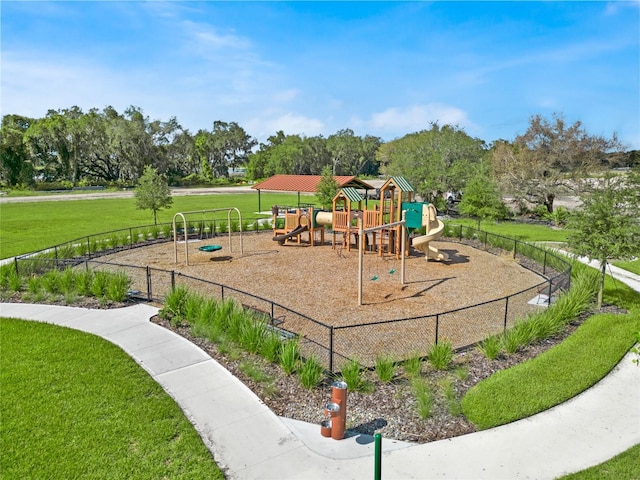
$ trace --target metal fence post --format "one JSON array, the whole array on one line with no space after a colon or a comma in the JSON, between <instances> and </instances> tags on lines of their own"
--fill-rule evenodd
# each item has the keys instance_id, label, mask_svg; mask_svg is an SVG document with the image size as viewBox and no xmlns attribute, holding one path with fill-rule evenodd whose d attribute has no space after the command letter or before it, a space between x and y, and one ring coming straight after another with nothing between
<instances>
[{"instance_id":1,"label":"metal fence post","mask_svg":"<svg viewBox=\"0 0 640 480\"><path fill-rule=\"evenodd\" d=\"M171 288L172 290L175 289L175 271L171 271Z\"/></svg>"},{"instance_id":2,"label":"metal fence post","mask_svg":"<svg viewBox=\"0 0 640 480\"><path fill-rule=\"evenodd\" d=\"M14 259L15 271L16 275L19 275L18 260L17 256L16 258L15 256Z\"/></svg>"},{"instance_id":3,"label":"metal fence post","mask_svg":"<svg viewBox=\"0 0 640 480\"><path fill-rule=\"evenodd\" d=\"M508 314L508 310L509 296L505 297L505 302L504 321L503 332L506 332L507 328Z\"/></svg>"},{"instance_id":4,"label":"metal fence post","mask_svg":"<svg viewBox=\"0 0 640 480\"><path fill-rule=\"evenodd\" d=\"M329 334L329 371L333 373L333 357L334 331L334 327L330 325Z\"/></svg>"},{"instance_id":5,"label":"metal fence post","mask_svg":"<svg viewBox=\"0 0 640 480\"><path fill-rule=\"evenodd\" d=\"M517 256L517 247L518 241L514 239L513 257L515 260Z\"/></svg>"},{"instance_id":6,"label":"metal fence post","mask_svg":"<svg viewBox=\"0 0 640 480\"><path fill-rule=\"evenodd\" d=\"M438 313L436 316L436 320L435 339L435 345L438 345L439 329L439 319L440 315Z\"/></svg>"},{"instance_id":7,"label":"metal fence post","mask_svg":"<svg viewBox=\"0 0 640 480\"><path fill-rule=\"evenodd\" d=\"M152 283L150 267L148 266L146 267L147 283L147 300L150 301L152 300Z\"/></svg>"},{"instance_id":8,"label":"metal fence post","mask_svg":"<svg viewBox=\"0 0 640 480\"><path fill-rule=\"evenodd\" d=\"M547 301L549 306L551 305L552 287L553 283L553 279L550 279L549 282L548 299Z\"/></svg>"},{"instance_id":9,"label":"metal fence post","mask_svg":"<svg viewBox=\"0 0 640 480\"><path fill-rule=\"evenodd\" d=\"M274 302L270 302L271 310L271 324L274 325L275 323L275 309Z\"/></svg>"},{"instance_id":10,"label":"metal fence post","mask_svg":"<svg viewBox=\"0 0 640 480\"><path fill-rule=\"evenodd\" d=\"M461 224L459 227L459 241L463 240L462 239L463 234L462 233L463 226Z\"/></svg>"},{"instance_id":11,"label":"metal fence post","mask_svg":"<svg viewBox=\"0 0 640 480\"><path fill-rule=\"evenodd\" d=\"M87 236L87 247L88 257L90 260L91 256L91 251L90 238L91 237Z\"/></svg>"},{"instance_id":12,"label":"metal fence post","mask_svg":"<svg viewBox=\"0 0 640 480\"><path fill-rule=\"evenodd\" d=\"M221 300L224 301L224 285L221 285Z\"/></svg>"},{"instance_id":13,"label":"metal fence post","mask_svg":"<svg viewBox=\"0 0 640 480\"><path fill-rule=\"evenodd\" d=\"M545 249L544 253L543 268L543 275L546 275L547 257L547 252Z\"/></svg>"}]
</instances>

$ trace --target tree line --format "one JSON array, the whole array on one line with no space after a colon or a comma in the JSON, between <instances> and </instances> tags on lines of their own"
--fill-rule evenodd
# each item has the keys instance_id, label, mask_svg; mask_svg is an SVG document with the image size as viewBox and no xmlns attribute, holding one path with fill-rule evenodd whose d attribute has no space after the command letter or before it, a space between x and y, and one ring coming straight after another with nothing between
<instances>
[{"instance_id":1,"label":"tree line","mask_svg":"<svg viewBox=\"0 0 640 480\"><path fill-rule=\"evenodd\" d=\"M420 196L429 201L440 202L445 192L462 192L473 178L476 185L489 178L503 194L513 195L518 202L546 206L551 213L555 196L578 191L583 180L599 170L617 166L628 167L640 164L640 151L626 152L614 134L611 138L589 134L579 121L568 125L560 114L549 119L536 115L530 117L527 131L513 140L497 140L490 144L469 135L459 126L431 123L426 129L386 142L372 135L358 136L349 128L328 136L287 135L280 130L260 144L235 122L214 121L211 130L200 129L193 135L173 117L166 121L148 119L140 108L132 106L120 113L110 106L100 110L95 108L85 112L76 106L69 109L49 110L45 116L37 119L11 114L3 116L0 128L0 182L7 187L33 187L53 183L70 186L85 185L135 186L148 166L166 177L171 185L211 184L222 178L228 178L233 169L244 168L246 179L257 180L276 174L320 174L329 170L334 175L374 176L379 175L401 175L407 177Z\"/></svg>"}]
</instances>

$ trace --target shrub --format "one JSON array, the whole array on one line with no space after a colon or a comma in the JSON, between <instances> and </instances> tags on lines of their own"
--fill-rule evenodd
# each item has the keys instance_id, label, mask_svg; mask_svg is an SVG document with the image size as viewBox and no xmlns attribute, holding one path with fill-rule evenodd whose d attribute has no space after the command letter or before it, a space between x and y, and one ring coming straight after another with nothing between
<instances>
[{"instance_id":1,"label":"shrub","mask_svg":"<svg viewBox=\"0 0 640 480\"><path fill-rule=\"evenodd\" d=\"M453 359L453 351L451 343L447 341L444 341L439 343L432 346L428 354L428 359L431 364L435 369L439 370L443 370L448 368L450 364Z\"/></svg>"},{"instance_id":2,"label":"shrub","mask_svg":"<svg viewBox=\"0 0 640 480\"><path fill-rule=\"evenodd\" d=\"M319 384L323 377L324 373L324 369L317 358L312 356L303 362L298 372L298 376L302 386L308 389L313 389Z\"/></svg>"}]
</instances>

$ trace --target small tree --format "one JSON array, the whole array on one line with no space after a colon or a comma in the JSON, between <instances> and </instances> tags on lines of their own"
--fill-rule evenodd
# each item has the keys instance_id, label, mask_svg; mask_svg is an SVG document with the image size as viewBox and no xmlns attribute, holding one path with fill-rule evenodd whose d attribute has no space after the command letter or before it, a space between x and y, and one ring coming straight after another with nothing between
<instances>
[{"instance_id":1,"label":"small tree","mask_svg":"<svg viewBox=\"0 0 640 480\"><path fill-rule=\"evenodd\" d=\"M334 179L331 166L325 166L322 171L322 177L317 187L316 195L324 209L327 205L331 205L334 198L339 188L339 183Z\"/></svg>"},{"instance_id":2,"label":"small tree","mask_svg":"<svg viewBox=\"0 0 640 480\"><path fill-rule=\"evenodd\" d=\"M135 192L136 208L144 210L148 209L153 211L154 220L154 224L157 224L157 212L162 209L170 207L173 201L166 177L163 175L158 174L157 170L149 166L145 166L143 174L140 178Z\"/></svg>"},{"instance_id":3,"label":"small tree","mask_svg":"<svg viewBox=\"0 0 640 480\"><path fill-rule=\"evenodd\" d=\"M640 172L635 172L626 177L607 176L596 185L589 194L582 194L581 199L583 204L570 218L569 226L575 230L568 238L568 244L574 253L600 262L601 278L597 304L599 309L602 304L606 266L612 259L628 260L640 254Z\"/></svg>"},{"instance_id":4,"label":"small tree","mask_svg":"<svg viewBox=\"0 0 640 480\"><path fill-rule=\"evenodd\" d=\"M461 214L477 219L479 230L481 220L493 220L505 218L507 214L507 208L502 200L498 185L487 172L485 168L480 168L467 184L465 188L463 197L458 207Z\"/></svg>"}]
</instances>

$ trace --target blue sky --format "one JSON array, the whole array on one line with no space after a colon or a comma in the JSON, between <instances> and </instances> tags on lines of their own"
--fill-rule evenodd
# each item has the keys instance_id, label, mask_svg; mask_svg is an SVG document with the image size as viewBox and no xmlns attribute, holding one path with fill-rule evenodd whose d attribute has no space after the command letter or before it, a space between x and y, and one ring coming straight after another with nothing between
<instances>
[{"instance_id":1,"label":"blue sky","mask_svg":"<svg viewBox=\"0 0 640 480\"><path fill-rule=\"evenodd\" d=\"M249 134L262 141L280 129L287 134L329 135L348 127L358 135L376 135L386 141L430 127L430 122L458 125L471 135L489 142L499 139L511 140L526 130L530 116L537 114L550 118L555 111L571 122L581 120L589 133L610 137L615 131L629 149L640 149L640 0L627 2L237 2L128 2L1 2L1 113L43 117L48 110L78 106L85 110L111 105L120 112L131 105L139 106L150 119L168 120L172 116L192 132L211 128L215 120L238 122Z\"/></svg>"}]
</instances>

